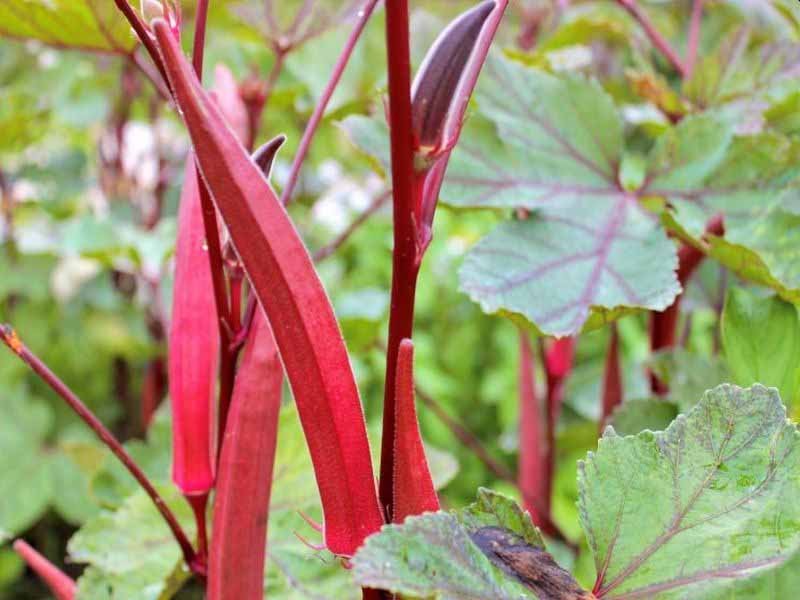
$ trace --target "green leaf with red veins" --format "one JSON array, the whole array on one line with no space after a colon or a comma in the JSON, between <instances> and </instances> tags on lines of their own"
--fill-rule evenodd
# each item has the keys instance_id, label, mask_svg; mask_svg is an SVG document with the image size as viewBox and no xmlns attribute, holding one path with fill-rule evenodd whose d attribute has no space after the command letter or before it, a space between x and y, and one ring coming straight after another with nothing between
<instances>
[{"instance_id":1,"label":"green leaf with red veins","mask_svg":"<svg viewBox=\"0 0 800 600\"><path fill-rule=\"evenodd\" d=\"M34 39L53 46L105 52L129 53L136 45L136 40L129 26L112 1L106 0L4 0L0 5L0 35L18 39Z\"/></svg>"},{"instance_id":2,"label":"green leaf with red veins","mask_svg":"<svg viewBox=\"0 0 800 600\"><path fill-rule=\"evenodd\" d=\"M196 150L200 169L257 296L269 319L294 394L314 465L325 515L325 543L335 554L352 555L367 536L384 523L378 501L363 412L348 355L330 303L304 245L286 212L260 170L225 123L218 109L200 85L165 22L156 20L153 26L175 95Z\"/></svg>"},{"instance_id":3,"label":"green leaf with red veins","mask_svg":"<svg viewBox=\"0 0 800 600\"><path fill-rule=\"evenodd\" d=\"M633 308L663 309L670 305L680 289L674 275L676 260L674 248L655 218L641 207L635 194L621 190L617 179L623 151L622 121L610 98L597 83L575 76L559 78L497 57L487 63L477 97L483 118L469 124L452 158L442 200L456 207L525 208L537 210L528 220L503 224L469 252L460 273L461 287L488 312L500 312L523 315L545 334L574 335L590 320L590 327L623 310Z\"/></svg>"},{"instance_id":4,"label":"green leaf with red veins","mask_svg":"<svg viewBox=\"0 0 800 600\"><path fill-rule=\"evenodd\" d=\"M598 574L594 592L597 597L628 599L729 598L748 578L784 563L800 545L800 505L796 500L800 491L800 440L796 428L787 419L777 391L758 385L746 389L724 384L708 392L691 412L676 419L664 432L645 431L630 437L620 437L610 428L579 468L581 522L587 536Z\"/></svg>"}]
</instances>

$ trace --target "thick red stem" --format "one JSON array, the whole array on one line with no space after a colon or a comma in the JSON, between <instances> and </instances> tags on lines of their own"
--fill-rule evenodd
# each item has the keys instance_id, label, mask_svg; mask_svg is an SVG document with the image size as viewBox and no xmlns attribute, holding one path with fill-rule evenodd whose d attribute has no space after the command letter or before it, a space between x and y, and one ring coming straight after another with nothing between
<instances>
[{"instance_id":1,"label":"thick red stem","mask_svg":"<svg viewBox=\"0 0 800 600\"><path fill-rule=\"evenodd\" d=\"M197 4L192 56L193 66L196 73L197 73L198 79L202 80L202 77L207 20L208 16L209 0L197 0Z\"/></svg>"},{"instance_id":2,"label":"thick red stem","mask_svg":"<svg viewBox=\"0 0 800 600\"><path fill-rule=\"evenodd\" d=\"M416 198L413 160L414 154L411 105L411 69L409 39L409 17L407 0L389 0L386 4L386 34L389 80L389 96L394 230L393 268L383 414L383 430L380 475L380 500L390 520L393 514L394 462L396 370L399 345L404 338L412 339L415 296L418 273L417 233L415 229L415 212Z\"/></svg>"}]
</instances>

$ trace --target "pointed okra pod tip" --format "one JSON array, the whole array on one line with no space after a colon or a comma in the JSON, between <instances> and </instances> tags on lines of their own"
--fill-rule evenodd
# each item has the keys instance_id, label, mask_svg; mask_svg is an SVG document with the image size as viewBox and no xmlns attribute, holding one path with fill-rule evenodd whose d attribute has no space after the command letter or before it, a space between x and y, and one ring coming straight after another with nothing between
<instances>
[{"instance_id":1,"label":"pointed okra pod tip","mask_svg":"<svg viewBox=\"0 0 800 600\"><path fill-rule=\"evenodd\" d=\"M412 89L412 118L415 137L420 149L434 151L449 147L454 141L443 139L444 128L452 110L458 109L457 91L485 22L496 6L494 0L486 0L462 14L449 24L438 37L428 52L416 76Z\"/></svg>"},{"instance_id":2,"label":"pointed okra pod tip","mask_svg":"<svg viewBox=\"0 0 800 600\"><path fill-rule=\"evenodd\" d=\"M37 575L42 581L49 588L56 600L72 600L76 597L77 587L75 582L47 559L24 541L20 539L14 542L13 549Z\"/></svg>"}]
</instances>

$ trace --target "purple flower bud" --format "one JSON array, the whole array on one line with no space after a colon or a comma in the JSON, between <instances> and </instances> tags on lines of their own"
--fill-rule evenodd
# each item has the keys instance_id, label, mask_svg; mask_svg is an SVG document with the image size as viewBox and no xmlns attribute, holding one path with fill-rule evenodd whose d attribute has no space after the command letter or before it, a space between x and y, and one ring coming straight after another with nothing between
<instances>
[{"instance_id":1,"label":"purple flower bud","mask_svg":"<svg viewBox=\"0 0 800 600\"><path fill-rule=\"evenodd\" d=\"M442 139L445 123L455 103L458 88L484 24L495 7L495 0L486 0L458 17L441 33L428 52L417 74L412 89L412 118L416 143L422 148L439 149L447 145L447 141Z\"/></svg>"}]
</instances>

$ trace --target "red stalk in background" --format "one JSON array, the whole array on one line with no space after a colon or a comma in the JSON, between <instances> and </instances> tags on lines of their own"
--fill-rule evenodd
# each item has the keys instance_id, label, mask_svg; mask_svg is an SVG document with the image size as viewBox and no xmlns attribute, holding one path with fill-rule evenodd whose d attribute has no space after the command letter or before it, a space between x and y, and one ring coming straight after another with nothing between
<instances>
[{"instance_id":1,"label":"red stalk in background","mask_svg":"<svg viewBox=\"0 0 800 600\"><path fill-rule=\"evenodd\" d=\"M680 313L681 293L672 305L662 312L653 312L651 318L650 329L651 351L654 352L675 346L676 341L678 317ZM685 289L686 285L705 257L704 249L688 244L683 244L678 252L679 262L677 276L682 288ZM709 220L706 227L706 235L722 236L724 232L724 222L721 215L717 215ZM653 392L663 396L668 392L667 386L651 373L651 388Z\"/></svg>"},{"instance_id":2,"label":"red stalk in background","mask_svg":"<svg viewBox=\"0 0 800 600\"><path fill-rule=\"evenodd\" d=\"M202 87L186 61L178 44L164 21L156 19L152 25L182 115L197 153L201 173L225 222L253 289L268 317L293 391L314 466L325 517L325 543L333 553L348 556L353 555L366 536L378 530L384 521L377 498L363 412L348 356L331 306L305 247L281 203L257 166L226 125L221 114Z\"/></svg>"},{"instance_id":3,"label":"red stalk in background","mask_svg":"<svg viewBox=\"0 0 800 600\"><path fill-rule=\"evenodd\" d=\"M600 429L601 435L616 407L622 404L624 391L620 364L619 347L619 337L617 325L613 322L610 326L611 334L606 359L603 384L602 409L602 415L600 421Z\"/></svg>"},{"instance_id":4,"label":"red stalk in background","mask_svg":"<svg viewBox=\"0 0 800 600\"><path fill-rule=\"evenodd\" d=\"M403 339L412 339L416 288L422 258L430 241L435 208L450 152L457 142L465 109L506 4L487 1L458 17L439 37L430 50L415 81L412 99L408 4L407 0L394 0L386 3L386 39L389 75L389 117L391 148L394 237L390 314L386 369L380 481L380 498L389 518L393 518L394 462L393 446L396 433L396 372L399 347ZM495 16L488 27L483 26L490 14Z\"/></svg>"},{"instance_id":5,"label":"red stalk in background","mask_svg":"<svg viewBox=\"0 0 800 600\"><path fill-rule=\"evenodd\" d=\"M39 577L42 581L50 590L56 600L74 600L77 593L77 587L75 582L58 568L23 540L18 540L14 542L13 547L17 553Z\"/></svg>"},{"instance_id":6,"label":"red stalk in background","mask_svg":"<svg viewBox=\"0 0 800 600\"><path fill-rule=\"evenodd\" d=\"M262 598L269 506L281 403L283 373L273 335L268 322L259 307L256 313L237 373L228 424L223 441L213 518L213 538L210 553L207 591L209 600Z\"/></svg>"},{"instance_id":7,"label":"red stalk in background","mask_svg":"<svg viewBox=\"0 0 800 600\"><path fill-rule=\"evenodd\" d=\"M549 514L543 514L542 508L546 506L547 488L546 480L547 470L545 466L546 432L544 414L536 392L534 356L528 333L520 329L519 336L519 353L518 380L520 408L519 431L519 458L517 483L524 501L526 510L530 513L532 520L541 527L549 518Z\"/></svg>"},{"instance_id":8,"label":"red stalk in background","mask_svg":"<svg viewBox=\"0 0 800 600\"><path fill-rule=\"evenodd\" d=\"M198 557L177 519L144 473L121 444L108 429L62 381L34 354L25 345L9 325L0 325L0 340L36 373L77 415L113 453L148 495L166 523L180 548L187 566L195 573L201 576L205 576L205 564Z\"/></svg>"},{"instance_id":9,"label":"red stalk in background","mask_svg":"<svg viewBox=\"0 0 800 600\"><path fill-rule=\"evenodd\" d=\"M413 341L406 339L400 343L398 355L395 416L396 431L394 443L395 461L395 487L393 497L394 512L393 522L402 523L407 516L438 511L440 506L434 486L420 433L416 410L415 391L413 369Z\"/></svg>"},{"instance_id":10,"label":"red stalk in background","mask_svg":"<svg viewBox=\"0 0 800 600\"><path fill-rule=\"evenodd\" d=\"M547 386L547 431L545 465L545 481L546 487L544 491L543 505L547 515L551 515L552 488L555 469L556 431L562 405L565 381L571 372L573 364L575 345L575 339L570 337L555 340L545 353L545 367Z\"/></svg>"}]
</instances>

